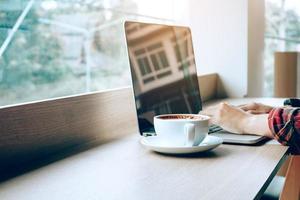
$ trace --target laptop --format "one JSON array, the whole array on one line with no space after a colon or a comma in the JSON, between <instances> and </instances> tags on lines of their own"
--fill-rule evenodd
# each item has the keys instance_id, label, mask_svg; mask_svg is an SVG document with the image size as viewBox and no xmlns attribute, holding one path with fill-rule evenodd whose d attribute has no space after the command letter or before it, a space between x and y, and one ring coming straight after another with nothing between
<instances>
[{"instance_id":1,"label":"laptop","mask_svg":"<svg viewBox=\"0 0 300 200\"><path fill-rule=\"evenodd\" d=\"M195 114L202 110L202 103L200 93L193 47L191 31L188 27L136 22L130 21L126 21L124 25L130 67L139 129L141 136L151 136L155 135L153 120L154 115L186 113ZM209 134L221 137L225 143L248 144L256 144L266 138L265 137L252 135L237 135L226 131L217 126L211 126Z\"/></svg>"}]
</instances>

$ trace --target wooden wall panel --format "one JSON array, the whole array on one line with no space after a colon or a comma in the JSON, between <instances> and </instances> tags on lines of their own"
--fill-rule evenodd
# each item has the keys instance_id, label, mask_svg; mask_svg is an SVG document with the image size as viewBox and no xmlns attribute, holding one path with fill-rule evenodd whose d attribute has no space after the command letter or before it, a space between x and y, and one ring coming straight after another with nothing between
<instances>
[{"instance_id":1,"label":"wooden wall panel","mask_svg":"<svg viewBox=\"0 0 300 200\"><path fill-rule=\"evenodd\" d=\"M200 90L202 101L207 101L207 100L216 98L219 95L217 94L218 88L218 75L216 74L210 74L206 75L198 76L199 86L200 86Z\"/></svg>"},{"instance_id":2,"label":"wooden wall panel","mask_svg":"<svg viewBox=\"0 0 300 200\"><path fill-rule=\"evenodd\" d=\"M274 80L274 96L277 97L296 97L297 95L297 74L299 73L297 68L300 66L298 62L298 53L296 52L276 52L275 55L275 59Z\"/></svg>"},{"instance_id":3,"label":"wooden wall panel","mask_svg":"<svg viewBox=\"0 0 300 200\"><path fill-rule=\"evenodd\" d=\"M137 131L136 124L136 119L134 111L133 98L131 88L126 88L118 90L102 92L58 99L4 108L0 110L0 166L5 166L12 163L25 161L30 159L48 154L72 146L96 140L103 142L130 133Z\"/></svg>"},{"instance_id":4,"label":"wooden wall panel","mask_svg":"<svg viewBox=\"0 0 300 200\"><path fill-rule=\"evenodd\" d=\"M0 169L15 164L26 162L35 159L40 158L67 148L89 142L96 141L102 143L120 137L125 134L138 132L137 128L136 115L132 90L131 88L120 89L107 91L50 100L13 106L4 107L0 109ZM217 79L217 75L213 74L199 77L200 87L203 99L206 100L216 97Z\"/></svg>"}]
</instances>

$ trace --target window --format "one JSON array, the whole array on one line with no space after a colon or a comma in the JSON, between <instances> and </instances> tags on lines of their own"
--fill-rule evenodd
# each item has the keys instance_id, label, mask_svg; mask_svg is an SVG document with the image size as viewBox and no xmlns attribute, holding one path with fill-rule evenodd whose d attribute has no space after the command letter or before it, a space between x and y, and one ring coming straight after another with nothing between
<instances>
[{"instance_id":1,"label":"window","mask_svg":"<svg viewBox=\"0 0 300 200\"><path fill-rule=\"evenodd\" d=\"M147 50L149 51L152 63L152 64L157 72L158 71L165 68L169 67L169 64L168 59L165 52L164 48L161 42L159 43L157 43L148 47Z\"/></svg>"},{"instance_id":2,"label":"window","mask_svg":"<svg viewBox=\"0 0 300 200\"><path fill-rule=\"evenodd\" d=\"M300 51L300 5L299 0L266 0L265 13L266 20L265 39L265 46L264 59L265 73L264 92L266 96L273 96L274 70L274 52L279 51Z\"/></svg>"},{"instance_id":3,"label":"window","mask_svg":"<svg viewBox=\"0 0 300 200\"><path fill-rule=\"evenodd\" d=\"M153 42L155 43L149 45L148 47L139 49L134 52L140 71L141 75L143 76L143 80L144 84L148 83L155 80L157 78L162 78L172 74L171 70L168 68L170 67L168 59L165 50L164 46L162 42ZM151 62L148 61L151 60Z\"/></svg>"},{"instance_id":4,"label":"window","mask_svg":"<svg viewBox=\"0 0 300 200\"><path fill-rule=\"evenodd\" d=\"M76 94L130 85L131 81L123 29L123 23L125 19L147 21L163 23L172 23L179 19L182 12L175 12L175 1L171 0L160 1L156 0L151 1L145 0L105 0L101 1L95 0L45 0L41 1L35 0L1 0L0 6L0 106L18 103ZM164 52L158 51L149 57L141 57L139 61L140 69L144 76L156 70L160 70L169 66ZM133 33L137 28L143 29L147 27L131 27ZM151 81L152 77L146 77L145 82ZM157 69L151 68L152 63Z\"/></svg>"},{"instance_id":5,"label":"window","mask_svg":"<svg viewBox=\"0 0 300 200\"><path fill-rule=\"evenodd\" d=\"M188 33L178 33L181 34L176 37L177 38L172 38L171 41L173 42L173 46L178 64L178 68L179 70L183 70L186 67L191 67L189 66L196 64L192 62L194 61L194 59L192 51L192 44L189 44L190 38L186 38L190 36L189 35Z\"/></svg>"},{"instance_id":6,"label":"window","mask_svg":"<svg viewBox=\"0 0 300 200\"><path fill-rule=\"evenodd\" d=\"M149 62L147 57L144 57L136 59L138 60L139 67L141 71L142 76L144 76L148 74L152 73L152 70L151 70Z\"/></svg>"},{"instance_id":7,"label":"window","mask_svg":"<svg viewBox=\"0 0 300 200\"><path fill-rule=\"evenodd\" d=\"M164 51L162 51L158 52L158 53L162 66L162 68L167 68L169 65L167 57Z\"/></svg>"}]
</instances>

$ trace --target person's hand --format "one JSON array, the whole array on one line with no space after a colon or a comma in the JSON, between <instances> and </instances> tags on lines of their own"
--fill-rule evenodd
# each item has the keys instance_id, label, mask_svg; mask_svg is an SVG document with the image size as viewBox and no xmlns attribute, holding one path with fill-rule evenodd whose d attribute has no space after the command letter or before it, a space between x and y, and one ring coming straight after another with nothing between
<instances>
[{"instance_id":1,"label":"person's hand","mask_svg":"<svg viewBox=\"0 0 300 200\"><path fill-rule=\"evenodd\" d=\"M272 106L265 105L260 103L256 103L254 102L252 103L246 104L238 106L241 109L249 113L254 114L266 114L270 112L273 108Z\"/></svg>"},{"instance_id":2,"label":"person's hand","mask_svg":"<svg viewBox=\"0 0 300 200\"><path fill-rule=\"evenodd\" d=\"M211 116L210 123L215 124L221 126L225 130L235 133L240 134L247 134L260 135L269 137L273 137L268 126L268 114L252 115L254 114L249 113L238 107L230 105L226 103L221 103L214 106L209 107L206 109L200 112L200 114Z\"/></svg>"},{"instance_id":3,"label":"person's hand","mask_svg":"<svg viewBox=\"0 0 300 200\"><path fill-rule=\"evenodd\" d=\"M220 104L213 106L209 107L206 109L200 112L200 114L211 116L210 123L215 124L220 126L224 129L231 132L239 134L243 134L245 132L244 129L245 125L243 124L247 123L247 119L250 118L250 114L237 107L232 106L226 103L220 103Z\"/></svg>"}]
</instances>

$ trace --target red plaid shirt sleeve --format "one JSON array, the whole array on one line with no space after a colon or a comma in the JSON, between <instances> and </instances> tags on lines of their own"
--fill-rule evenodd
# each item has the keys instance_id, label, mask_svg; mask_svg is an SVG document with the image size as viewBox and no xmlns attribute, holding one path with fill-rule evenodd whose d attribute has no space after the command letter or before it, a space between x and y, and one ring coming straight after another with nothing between
<instances>
[{"instance_id":1,"label":"red plaid shirt sleeve","mask_svg":"<svg viewBox=\"0 0 300 200\"><path fill-rule=\"evenodd\" d=\"M274 138L278 140L281 144L290 146L291 150L295 153L300 154L300 108L290 107L284 107L280 108L275 108L270 111L268 118L268 124L271 131L274 136Z\"/></svg>"}]
</instances>

